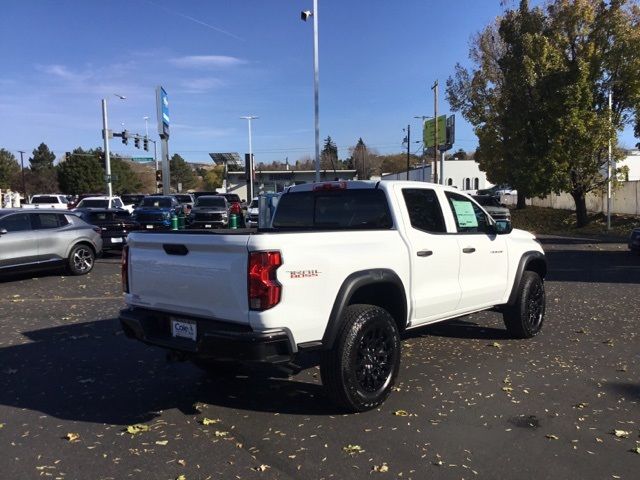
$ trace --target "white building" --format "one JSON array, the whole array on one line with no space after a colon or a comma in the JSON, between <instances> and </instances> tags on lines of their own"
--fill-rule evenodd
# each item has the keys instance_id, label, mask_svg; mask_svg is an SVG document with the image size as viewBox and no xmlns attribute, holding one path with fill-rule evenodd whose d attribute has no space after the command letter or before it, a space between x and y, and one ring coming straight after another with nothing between
<instances>
[{"instance_id":1,"label":"white building","mask_svg":"<svg viewBox=\"0 0 640 480\"><path fill-rule=\"evenodd\" d=\"M487 180L486 173L481 170L478 163L474 160L445 160L444 165L444 172L437 172L440 178L444 177L444 183L461 190L475 190L488 188L493 185ZM433 181L432 174L432 164L415 167L409 171L409 179L413 180L430 182ZM394 174L382 174L382 180L406 180L406 171ZM440 162L437 167L440 168Z\"/></svg>"},{"instance_id":2,"label":"white building","mask_svg":"<svg viewBox=\"0 0 640 480\"><path fill-rule=\"evenodd\" d=\"M616 163L616 168L624 167L628 167L628 176L625 174L623 180L628 181L640 181L640 151L636 150L632 150L626 158Z\"/></svg>"}]
</instances>

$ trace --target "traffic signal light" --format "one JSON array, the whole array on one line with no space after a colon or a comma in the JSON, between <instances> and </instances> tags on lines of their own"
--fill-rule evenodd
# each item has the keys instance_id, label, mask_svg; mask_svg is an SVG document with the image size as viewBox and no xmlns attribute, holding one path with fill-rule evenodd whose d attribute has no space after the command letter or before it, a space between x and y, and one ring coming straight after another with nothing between
<instances>
[{"instance_id":1,"label":"traffic signal light","mask_svg":"<svg viewBox=\"0 0 640 480\"><path fill-rule=\"evenodd\" d=\"M134 138L134 144L135 148L140 148L140 140L139 136L136 135Z\"/></svg>"},{"instance_id":2,"label":"traffic signal light","mask_svg":"<svg viewBox=\"0 0 640 480\"><path fill-rule=\"evenodd\" d=\"M122 133L122 142L124 145L128 145L129 133L127 130L124 130Z\"/></svg>"},{"instance_id":3,"label":"traffic signal light","mask_svg":"<svg viewBox=\"0 0 640 480\"><path fill-rule=\"evenodd\" d=\"M162 182L162 170L158 169L160 170L156 170L156 181L158 182Z\"/></svg>"},{"instance_id":4,"label":"traffic signal light","mask_svg":"<svg viewBox=\"0 0 640 480\"><path fill-rule=\"evenodd\" d=\"M143 140L143 147L145 151L148 151L148 139L146 135Z\"/></svg>"}]
</instances>

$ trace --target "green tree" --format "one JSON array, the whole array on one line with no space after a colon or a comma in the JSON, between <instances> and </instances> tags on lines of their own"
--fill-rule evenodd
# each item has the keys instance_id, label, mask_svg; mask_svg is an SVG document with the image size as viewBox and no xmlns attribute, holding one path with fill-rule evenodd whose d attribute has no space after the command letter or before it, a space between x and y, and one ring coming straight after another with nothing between
<instances>
[{"instance_id":1,"label":"green tree","mask_svg":"<svg viewBox=\"0 0 640 480\"><path fill-rule=\"evenodd\" d=\"M41 143L37 148L32 151L32 156L29 160L31 166L31 170L35 172L47 169L53 169L54 167L55 155L48 147L45 143Z\"/></svg>"},{"instance_id":2,"label":"green tree","mask_svg":"<svg viewBox=\"0 0 640 480\"><path fill-rule=\"evenodd\" d=\"M99 151L90 150L86 151L78 146L65 161L59 163L57 167L57 174L58 180L62 193L80 195L78 194L97 192L104 190L104 171L99 158Z\"/></svg>"},{"instance_id":3,"label":"green tree","mask_svg":"<svg viewBox=\"0 0 640 480\"><path fill-rule=\"evenodd\" d=\"M181 183L183 191L194 188L197 184L197 178L191 166L178 154L174 154L170 160L170 173L171 185L178 191L178 184Z\"/></svg>"},{"instance_id":4,"label":"green tree","mask_svg":"<svg viewBox=\"0 0 640 480\"><path fill-rule=\"evenodd\" d=\"M203 176L203 183L204 189L209 191L213 191L217 188L222 187L224 175L224 166L217 166L205 172Z\"/></svg>"},{"instance_id":5,"label":"green tree","mask_svg":"<svg viewBox=\"0 0 640 480\"><path fill-rule=\"evenodd\" d=\"M20 173L20 167L14 155L9 151L3 148L0 151L0 189L9 189L14 183L15 177Z\"/></svg>"},{"instance_id":6,"label":"green tree","mask_svg":"<svg viewBox=\"0 0 640 480\"><path fill-rule=\"evenodd\" d=\"M347 166L356 170L359 179L369 179L371 174L371 164L369 161L369 152L367 147L362 138L360 137L356 145L351 150L351 157L347 161Z\"/></svg>"},{"instance_id":7,"label":"green tree","mask_svg":"<svg viewBox=\"0 0 640 480\"><path fill-rule=\"evenodd\" d=\"M640 134L637 112L640 108L640 80L637 73L640 69L640 7L626 0L553 0L544 8L529 8L527 0L521 0L518 10L509 10L494 24L489 26L475 39L470 52L475 67L470 71L457 65L455 76L447 81L447 96L454 110L458 110L473 124L480 143L475 155L493 183L509 183L518 189L518 204L523 207L523 197L567 190L574 198L578 226L587 224L586 194L604 186L608 180L603 174L607 161L608 141L615 143L616 133L628 124L635 123L636 136ZM611 121L607 104L609 91L614 92Z\"/></svg>"},{"instance_id":8,"label":"green tree","mask_svg":"<svg viewBox=\"0 0 640 480\"><path fill-rule=\"evenodd\" d=\"M335 170L339 167L337 166L338 160L338 152L337 147L334 141L333 141L329 135L325 140L324 146L321 152L320 161L320 168L323 170Z\"/></svg>"},{"instance_id":9,"label":"green tree","mask_svg":"<svg viewBox=\"0 0 640 480\"><path fill-rule=\"evenodd\" d=\"M118 156L111 157L111 169L113 180L113 192L119 195L127 193L135 193L140 192L143 187L143 181L136 172L134 172L130 165L129 161L123 159Z\"/></svg>"}]
</instances>

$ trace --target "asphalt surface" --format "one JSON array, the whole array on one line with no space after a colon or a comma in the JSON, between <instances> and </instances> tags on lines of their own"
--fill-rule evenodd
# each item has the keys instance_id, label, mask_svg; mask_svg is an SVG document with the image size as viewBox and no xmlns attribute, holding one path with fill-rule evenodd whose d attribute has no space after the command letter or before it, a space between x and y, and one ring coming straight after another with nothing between
<instances>
[{"instance_id":1,"label":"asphalt surface","mask_svg":"<svg viewBox=\"0 0 640 480\"><path fill-rule=\"evenodd\" d=\"M2 478L119 479L253 479L391 478L486 479L522 478L553 479L638 479L640 474L640 331L640 256L629 253L625 245L555 237L544 239L550 265L547 287L547 318L542 333L532 340L511 340L505 334L500 315L489 311L411 332L403 342L403 360L396 389L381 408L364 414L342 415L322 393L318 370L314 365L291 377L267 378L265 372L243 371L236 375L212 377L189 363L167 363L164 351L125 338L115 318L121 305L118 257L103 258L89 276L75 277L41 274L0 281L0 470ZM125 430L136 423L149 429L132 435Z\"/></svg>"}]
</instances>

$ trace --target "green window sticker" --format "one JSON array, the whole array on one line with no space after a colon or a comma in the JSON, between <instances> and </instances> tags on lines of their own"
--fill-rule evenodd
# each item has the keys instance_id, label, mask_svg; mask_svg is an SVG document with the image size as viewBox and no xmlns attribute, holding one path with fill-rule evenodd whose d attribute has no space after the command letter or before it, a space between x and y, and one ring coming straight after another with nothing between
<instances>
[{"instance_id":1,"label":"green window sticker","mask_svg":"<svg viewBox=\"0 0 640 480\"><path fill-rule=\"evenodd\" d=\"M474 210L472 203L468 201L460 201L451 199L454 210L458 224L460 228L465 228L478 227L478 222Z\"/></svg>"}]
</instances>

